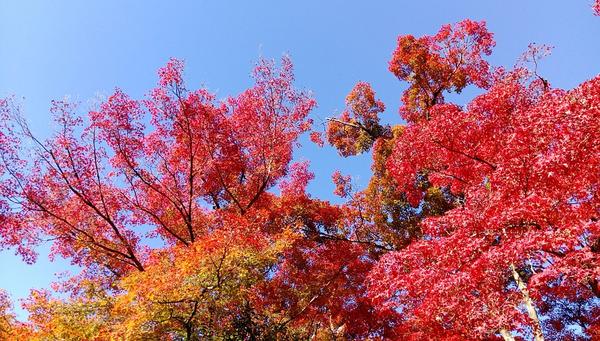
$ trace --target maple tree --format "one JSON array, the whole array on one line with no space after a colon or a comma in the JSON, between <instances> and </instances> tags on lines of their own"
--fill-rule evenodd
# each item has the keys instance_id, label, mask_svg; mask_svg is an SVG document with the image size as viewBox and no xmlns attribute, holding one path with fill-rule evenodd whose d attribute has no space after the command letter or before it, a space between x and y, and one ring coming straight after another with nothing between
<instances>
[{"instance_id":1,"label":"maple tree","mask_svg":"<svg viewBox=\"0 0 600 341\"><path fill-rule=\"evenodd\" d=\"M387 162L388 169L400 187L417 201L423 200L425 193L417 184L424 177L433 185L447 190L459 200L457 206L437 217L428 217L421 222L423 238L399 252L386 253L371 275L371 294L380 306L402 310L406 317L406 333L440 334L449 336L485 338L500 334L507 339L514 339L509 330L532 335L537 341L547 337L574 337L564 325L564 316L548 314L545 322L538 317L560 301L579 304L578 324L587 329L597 325L599 264L598 259L598 170L599 92L600 78L595 78L570 91L551 88L547 80L521 66L511 71L498 70L492 74L483 72L489 69L477 56L493 43L487 38L480 42L485 48L473 48L468 44L457 44L444 54L470 55L462 61L467 65L455 65L451 59L444 59L440 66L437 55L425 57L422 64L429 65L428 59L434 59L434 70L426 73L452 75L445 63L457 70L469 69L470 59L476 61L478 77L487 81L472 84L489 89L464 107L433 100L414 102L413 98L434 98L425 90L460 91L460 87L444 78L431 80L428 86L420 86L421 78L406 79L412 84L404 94L401 112L408 123ZM446 26L434 37L449 36L474 41L478 39L468 37L472 29L481 37L481 26L467 21L456 26L450 35ZM413 67L411 57L402 58L406 51L401 37L398 48L390 64L390 71ZM524 59L535 62L546 49L533 46ZM415 89L423 89L425 95L411 95ZM425 39L438 51L436 40ZM452 52L452 48L468 50Z\"/></svg>"},{"instance_id":2,"label":"maple tree","mask_svg":"<svg viewBox=\"0 0 600 341\"><path fill-rule=\"evenodd\" d=\"M426 36L400 35L388 66L390 73L408 84L401 97L402 124L390 125L382 121L386 107L368 82L358 82L346 98L343 113L326 121L325 136L313 130L309 138L321 146L325 139L343 157L372 153L372 175L365 189L354 188L351 175L333 172L334 194L346 199L342 205L312 197L306 187L314 177L307 162L292 161L300 136L312 130L309 115L316 103L309 93L295 88L292 62L285 56L278 67L274 61L260 60L253 72L254 84L238 95L219 100L206 89L190 90L183 79L184 63L174 58L158 71L158 84L141 101L118 89L95 109L82 116L76 104L55 100L50 108L58 128L48 139L38 138L29 128L14 97L0 100L0 247L14 247L27 263L36 261L35 247L46 240L52 244L52 256L66 257L83 270L77 275L60 280L49 289L34 290L22 305L29 313L28 321L17 321L9 296L0 290L0 337L9 339L58 340L343 339L583 339L600 337L600 203L598 192L600 161L600 76L569 90L556 89L538 73L538 62L551 49L533 44L513 69L494 68L485 60L496 43L484 22L465 20ZM480 92L465 105L448 102L448 94L458 94L471 85Z\"/></svg>"},{"instance_id":3,"label":"maple tree","mask_svg":"<svg viewBox=\"0 0 600 341\"><path fill-rule=\"evenodd\" d=\"M401 312L397 334L405 338L419 339L433 335L448 338L481 338L500 337L514 340L514 333L555 339L584 337L568 326L576 325L591 337L597 334L599 305L598 300L598 175L598 79L593 79L570 91L555 89L537 73L537 61L549 53L548 47L532 45L515 70L492 69L482 57L491 53L494 42L484 23L466 20L455 25L444 25L436 35L417 38L410 35L400 36L389 66L391 73L410 84L403 94L400 113L408 124L393 127L377 126L383 103L375 100L369 84L360 82L347 98L348 111L328 121L327 139L344 156L355 155L373 147L373 176L367 189L356 194L350 204L362 202L361 219L369 221L372 226L362 227L367 235L388 233L397 238L418 231L405 243L396 243L371 272L369 292L377 307ZM465 107L444 102L444 93L460 93L469 84L487 90ZM391 209L412 209L412 215L385 215ZM337 175L333 177L345 194L344 179ZM393 222L402 222L404 230L393 229ZM354 98L362 98L366 104L358 106L353 103ZM527 61L535 66L531 71L524 66ZM377 213L369 218L368 211Z\"/></svg>"},{"instance_id":4,"label":"maple tree","mask_svg":"<svg viewBox=\"0 0 600 341\"><path fill-rule=\"evenodd\" d=\"M306 163L292 163L292 151L300 134L311 128L307 115L316 103L307 93L294 89L291 61L285 57L278 69L273 62L261 60L254 72L255 85L237 96L218 101L207 90L188 91L182 77L183 64L175 59L159 70L159 85L143 100L133 100L119 89L85 119L77 114L75 104L55 101L51 110L60 129L46 141L34 136L12 99L2 100L3 130L2 243L15 246L27 262L35 261L34 246L45 239L52 239L52 254L67 257L83 268L82 273L55 288L68 298L57 298L48 291L34 291L24 306L31 314L26 326L29 339L101 339L142 337L164 339L303 337L310 335L364 335L375 330L385 335L386 319L369 304L364 283L366 275L374 263L363 246L350 241L344 208L309 197L304 188L313 177ZM147 240L161 240L165 247L151 247ZM33 150L24 149L22 140L30 141ZM359 315L364 324L349 323ZM281 195L273 194L278 184Z\"/></svg>"}]
</instances>

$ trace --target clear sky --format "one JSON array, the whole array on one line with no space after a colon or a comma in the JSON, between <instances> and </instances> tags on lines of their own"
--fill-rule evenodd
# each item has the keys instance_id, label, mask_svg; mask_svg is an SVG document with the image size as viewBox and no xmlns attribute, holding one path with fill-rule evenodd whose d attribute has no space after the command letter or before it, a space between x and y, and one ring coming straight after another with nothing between
<instances>
[{"instance_id":1,"label":"clear sky","mask_svg":"<svg viewBox=\"0 0 600 341\"><path fill-rule=\"evenodd\" d=\"M313 115L317 123L343 109L343 98L358 80L369 81L387 106L384 120L398 123L399 96L404 87L387 70L387 64L399 34L433 34L442 25L467 18L487 21L489 30L494 32L497 45L489 60L495 65L512 66L531 41L555 46L553 54L541 63L541 72L555 87L570 88L600 72L600 18L592 15L591 0L527 0L331 1L318 0L288 1L190 1L114 0L94 1L0 0L0 96L12 94L24 98L24 111L35 132L44 137L51 131L48 110L50 100L68 97L81 102L82 111L98 98L110 94L116 85L135 97L142 97L156 82L156 70L172 56L186 60L186 81L190 88L206 86L220 97L238 93L250 84L249 74L253 64L259 57L278 58L285 53L290 54L296 66L297 85L312 90L319 104ZM12 250L0 251L0 287L9 291L15 299L25 298L31 288L47 287L55 278L55 273L69 270L69 262L61 259L49 262L46 255L48 247L43 245L38 263L31 266L23 264ZM319 149L307 142L296 154L298 159L310 159L317 178L308 189L317 197L332 199L330 175L335 168L353 176L359 185L368 182L370 162L369 155L343 160L330 148Z\"/></svg>"}]
</instances>

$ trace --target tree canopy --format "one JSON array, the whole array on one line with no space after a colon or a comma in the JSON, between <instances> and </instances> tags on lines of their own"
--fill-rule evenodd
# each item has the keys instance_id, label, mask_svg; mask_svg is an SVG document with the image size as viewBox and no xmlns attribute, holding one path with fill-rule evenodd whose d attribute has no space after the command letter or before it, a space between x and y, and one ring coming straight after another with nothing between
<instances>
[{"instance_id":1,"label":"tree canopy","mask_svg":"<svg viewBox=\"0 0 600 341\"><path fill-rule=\"evenodd\" d=\"M66 258L82 268L81 273L56 283L52 288L33 290L23 305L30 313L27 322L16 319L9 296L0 290L0 336L7 340L183 340L488 339L583 340L600 338L600 75L569 90L559 89L538 73L537 64L551 49L532 44L514 68L495 67L486 60L496 43L484 22L466 20L441 27L435 35L400 35L388 66L390 72L407 86L400 96L402 124L388 125L381 118L386 108L371 84L359 81L346 98L342 114L327 119L324 132L314 127L310 114L317 104L309 92L295 87L292 60L259 60L252 74L254 85L221 101L205 89L190 89L183 78L184 63L174 58L158 71L158 83L143 99L135 99L118 89L96 108L83 115L75 103L54 101L50 110L58 128L47 140L37 137L29 127L15 98L0 99L0 246L15 248L25 262L36 262L36 248L43 240L52 240L52 254ZM366 188L354 188L351 176L335 172L331 178L343 203L337 204L311 196L306 187L313 178L309 163L292 160L301 135L307 133L316 144L330 143L343 158L369 152L372 156L372 175ZM452 102L467 87L478 87L480 93L463 105Z\"/></svg>"}]
</instances>

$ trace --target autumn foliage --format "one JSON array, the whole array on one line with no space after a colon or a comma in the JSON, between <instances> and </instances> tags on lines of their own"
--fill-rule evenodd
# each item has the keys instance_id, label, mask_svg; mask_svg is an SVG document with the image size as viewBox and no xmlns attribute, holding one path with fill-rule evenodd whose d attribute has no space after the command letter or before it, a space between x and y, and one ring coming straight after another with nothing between
<instances>
[{"instance_id":1,"label":"autumn foliage","mask_svg":"<svg viewBox=\"0 0 600 341\"><path fill-rule=\"evenodd\" d=\"M310 113L317 104L308 92L295 88L292 62L285 56L280 63L261 59L253 71L254 84L238 95L220 99L205 89L190 89L184 80L184 62L172 58L158 73L158 84L142 99L135 99L118 89L101 104L83 116L76 104L55 100L50 108L58 129L46 140L32 133L15 98L0 99L0 246L14 248L26 262L35 262L37 245L50 239L53 255L67 258L83 269L80 274L59 281L50 289L33 290L22 306L30 312L27 322L16 319L9 297L0 290L0 338L21 340L199 340L468 339L592 339L600 337L600 140L600 76L569 90L555 88L537 72L537 64L550 50L533 44L513 69L492 67L486 59L496 44L485 23L468 20L442 27L436 34L422 37L400 35L388 66L391 73L407 85L401 96L401 125L384 124L385 106L369 83L359 81L346 98L343 113L327 120L324 135L313 127ZM343 205L312 197L306 187L314 178L308 162L294 162L293 153L302 134L308 133L319 146L326 140L343 158L370 152L373 158L371 178L366 188L355 188L351 174L334 173L335 194L344 199ZM479 88L479 94L462 106L446 99L470 86Z\"/></svg>"}]
</instances>

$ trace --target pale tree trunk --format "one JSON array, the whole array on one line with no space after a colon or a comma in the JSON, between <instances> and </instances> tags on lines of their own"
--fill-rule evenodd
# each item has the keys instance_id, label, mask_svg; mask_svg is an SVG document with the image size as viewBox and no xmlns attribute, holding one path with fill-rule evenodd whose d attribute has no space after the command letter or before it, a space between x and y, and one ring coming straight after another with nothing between
<instances>
[{"instance_id":1,"label":"pale tree trunk","mask_svg":"<svg viewBox=\"0 0 600 341\"><path fill-rule=\"evenodd\" d=\"M515 341L514 337L513 337L509 331L505 329L501 329L499 332L505 341Z\"/></svg>"},{"instance_id":2,"label":"pale tree trunk","mask_svg":"<svg viewBox=\"0 0 600 341\"><path fill-rule=\"evenodd\" d=\"M532 322L532 326L534 334L534 340L537 341L544 341L544 340L538 315L536 311L532 300L531 299L526 285L523 281L516 269L513 263L510 266L512 271L513 277L522 295L524 304L525 304L528 314Z\"/></svg>"}]
</instances>

